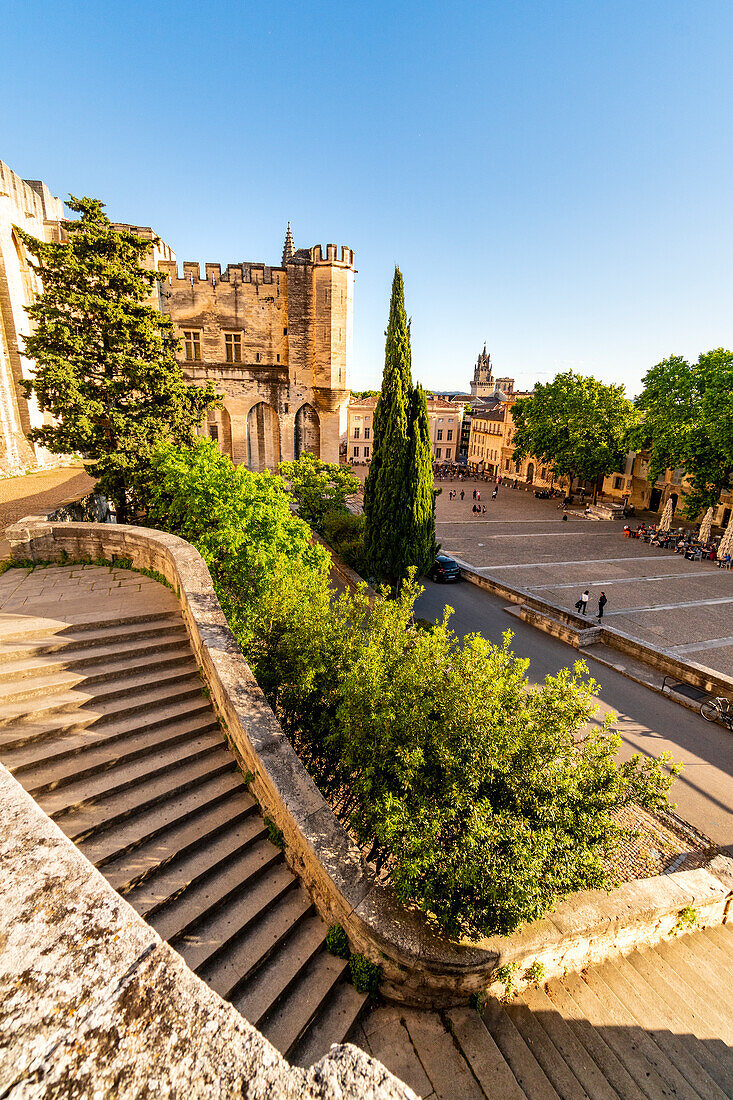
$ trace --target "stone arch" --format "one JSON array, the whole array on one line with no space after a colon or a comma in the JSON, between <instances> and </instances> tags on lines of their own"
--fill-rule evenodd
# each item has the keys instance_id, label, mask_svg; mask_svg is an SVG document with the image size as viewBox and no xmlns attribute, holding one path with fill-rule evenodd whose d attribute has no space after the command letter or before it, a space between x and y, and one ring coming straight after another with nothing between
<instances>
[{"instance_id":1,"label":"stone arch","mask_svg":"<svg viewBox=\"0 0 733 1100\"><path fill-rule=\"evenodd\" d=\"M298 410L295 417L294 440L295 446L294 451L296 460L302 454L307 452L313 454L316 458L320 458L320 421L316 409L309 403L305 403Z\"/></svg>"},{"instance_id":2,"label":"stone arch","mask_svg":"<svg viewBox=\"0 0 733 1100\"><path fill-rule=\"evenodd\" d=\"M250 470L260 472L266 469L275 469L280 461L280 436L277 412L272 406L264 402L259 402L251 407L247 415L247 464ZM233 450L236 454L237 449L233 440ZM232 428L234 432L234 422Z\"/></svg>"}]
</instances>

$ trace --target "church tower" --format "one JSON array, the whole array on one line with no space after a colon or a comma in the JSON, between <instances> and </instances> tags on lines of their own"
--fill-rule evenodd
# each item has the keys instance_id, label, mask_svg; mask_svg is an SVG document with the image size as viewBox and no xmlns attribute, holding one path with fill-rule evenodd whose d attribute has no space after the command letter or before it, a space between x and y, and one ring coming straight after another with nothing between
<instances>
[{"instance_id":1,"label":"church tower","mask_svg":"<svg viewBox=\"0 0 733 1100\"><path fill-rule=\"evenodd\" d=\"M485 343L483 350L479 355L475 366L473 380L470 387L472 398L487 398L494 394L496 387L493 377L491 363L491 358L487 351Z\"/></svg>"}]
</instances>

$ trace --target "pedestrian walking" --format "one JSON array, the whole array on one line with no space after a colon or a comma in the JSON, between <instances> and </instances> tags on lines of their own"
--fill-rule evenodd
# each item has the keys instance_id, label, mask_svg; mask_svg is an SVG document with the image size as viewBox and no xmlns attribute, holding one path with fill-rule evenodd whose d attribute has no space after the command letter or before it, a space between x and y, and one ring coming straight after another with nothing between
<instances>
[{"instance_id":1,"label":"pedestrian walking","mask_svg":"<svg viewBox=\"0 0 733 1100\"><path fill-rule=\"evenodd\" d=\"M480 503L481 497L480 489L477 493L477 501L479 501Z\"/></svg>"},{"instance_id":2,"label":"pedestrian walking","mask_svg":"<svg viewBox=\"0 0 733 1100\"><path fill-rule=\"evenodd\" d=\"M589 591L587 588L582 594L574 606L581 614L586 615L589 598Z\"/></svg>"},{"instance_id":3,"label":"pedestrian walking","mask_svg":"<svg viewBox=\"0 0 733 1100\"><path fill-rule=\"evenodd\" d=\"M486 514L486 505L482 506L482 514Z\"/></svg>"},{"instance_id":4,"label":"pedestrian walking","mask_svg":"<svg viewBox=\"0 0 733 1100\"><path fill-rule=\"evenodd\" d=\"M499 490L495 487L492 492L492 500L495 500L497 497L498 491Z\"/></svg>"},{"instance_id":5,"label":"pedestrian walking","mask_svg":"<svg viewBox=\"0 0 733 1100\"><path fill-rule=\"evenodd\" d=\"M602 591L599 596L598 603L598 612L597 616L599 622L602 620L604 609L607 602L607 598L604 592Z\"/></svg>"},{"instance_id":6,"label":"pedestrian walking","mask_svg":"<svg viewBox=\"0 0 733 1100\"><path fill-rule=\"evenodd\" d=\"M477 491L475 488L473 491L473 500L475 501L477 497Z\"/></svg>"},{"instance_id":7,"label":"pedestrian walking","mask_svg":"<svg viewBox=\"0 0 733 1100\"><path fill-rule=\"evenodd\" d=\"M462 488L460 492L460 498L462 502L464 500L465 492Z\"/></svg>"}]
</instances>

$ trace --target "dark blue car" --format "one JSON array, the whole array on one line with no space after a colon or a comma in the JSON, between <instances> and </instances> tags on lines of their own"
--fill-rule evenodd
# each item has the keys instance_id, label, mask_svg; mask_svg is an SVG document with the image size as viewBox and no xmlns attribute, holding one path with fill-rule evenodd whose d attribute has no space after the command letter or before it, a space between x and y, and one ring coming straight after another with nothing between
<instances>
[{"instance_id":1,"label":"dark blue car","mask_svg":"<svg viewBox=\"0 0 733 1100\"><path fill-rule=\"evenodd\" d=\"M436 558L434 565L430 572L432 580L446 582L461 580L459 564L453 559L447 555L439 554Z\"/></svg>"}]
</instances>

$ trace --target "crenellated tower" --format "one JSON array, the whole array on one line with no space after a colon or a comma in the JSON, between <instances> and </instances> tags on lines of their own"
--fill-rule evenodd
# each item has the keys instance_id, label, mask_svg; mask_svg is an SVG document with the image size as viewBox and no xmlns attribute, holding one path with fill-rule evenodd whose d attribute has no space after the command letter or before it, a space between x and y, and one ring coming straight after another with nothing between
<instances>
[{"instance_id":1,"label":"crenellated tower","mask_svg":"<svg viewBox=\"0 0 733 1100\"><path fill-rule=\"evenodd\" d=\"M228 266L223 272L219 264L206 263L204 277L197 262L184 262L182 275L174 258L161 260L158 265L168 276L161 289L162 308L173 317L180 340L180 358L186 376L193 381L211 380L224 398L224 409L212 415L206 430L234 460L256 470L273 467L308 450L327 461L338 462L340 435L345 429L352 359L354 258L351 248L332 245L296 249L289 222L280 267L248 262Z\"/></svg>"}]
</instances>

